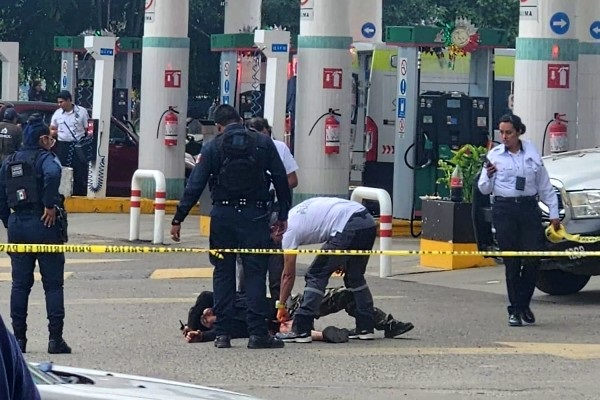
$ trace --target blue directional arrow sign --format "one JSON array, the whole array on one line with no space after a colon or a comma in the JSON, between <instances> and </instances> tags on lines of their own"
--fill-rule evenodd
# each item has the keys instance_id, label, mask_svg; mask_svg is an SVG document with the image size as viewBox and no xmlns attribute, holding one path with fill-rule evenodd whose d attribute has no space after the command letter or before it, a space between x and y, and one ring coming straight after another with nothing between
<instances>
[{"instance_id":1,"label":"blue directional arrow sign","mask_svg":"<svg viewBox=\"0 0 600 400\"><path fill-rule=\"evenodd\" d=\"M67 87L67 76L63 76L62 79L62 87L63 89Z\"/></svg>"},{"instance_id":2,"label":"blue directional arrow sign","mask_svg":"<svg viewBox=\"0 0 600 400\"><path fill-rule=\"evenodd\" d=\"M590 26L590 34L593 39L599 40L600 38L600 21L594 21Z\"/></svg>"},{"instance_id":3,"label":"blue directional arrow sign","mask_svg":"<svg viewBox=\"0 0 600 400\"><path fill-rule=\"evenodd\" d=\"M397 106L398 112L398 118L405 118L406 116L406 98L404 98L400 97L399 99L398 97L398 108Z\"/></svg>"},{"instance_id":4,"label":"blue directional arrow sign","mask_svg":"<svg viewBox=\"0 0 600 400\"><path fill-rule=\"evenodd\" d=\"M550 27L553 32L558 35L562 35L568 32L570 25L570 20L567 14L563 12L554 13L550 19Z\"/></svg>"},{"instance_id":5,"label":"blue directional arrow sign","mask_svg":"<svg viewBox=\"0 0 600 400\"><path fill-rule=\"evenodd\" d=\"M399 85L400 93L400 94L405 95L407 90L407 84L406 79L402 79L400 82L400 87Z\"/></svg>"},{"instance_id":6,"label":"blue directional arrow sign","mask_svg":"<svg viewBox=\"0 0 600 400\"><path fill-rule=\"evenodd\" d=\"M374 37L376 33L376 27L373 23L369 22L366 22L361 28L361 32L364 37L369 39Z\"/></svg>"}]
</instances>

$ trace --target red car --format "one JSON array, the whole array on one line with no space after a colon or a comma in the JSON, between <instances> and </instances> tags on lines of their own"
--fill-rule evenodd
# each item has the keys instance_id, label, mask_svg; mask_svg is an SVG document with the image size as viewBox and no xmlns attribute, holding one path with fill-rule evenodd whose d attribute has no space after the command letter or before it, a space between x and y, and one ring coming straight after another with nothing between
<instances>
[{"instance_id":1,"label":"red car","mask_svg":"<svg viewBox=\"0 0 600 400\"><path fill-rule=\"evenodd\" d=\"M129 127L114 117L111 120L109 140L108 169L105 183L107 196L115 196L126 197L130 196L131 184L131 179L135 171L138 167L138 152L139 138L133 128ZM21 122L25 122L31 114L36 113L42 114L45 122L49 125L53 114L58 107L56 103L42 102L16 101L0 101L0 106L12 105L18 113Z\"/></svg>"}]
</instances>

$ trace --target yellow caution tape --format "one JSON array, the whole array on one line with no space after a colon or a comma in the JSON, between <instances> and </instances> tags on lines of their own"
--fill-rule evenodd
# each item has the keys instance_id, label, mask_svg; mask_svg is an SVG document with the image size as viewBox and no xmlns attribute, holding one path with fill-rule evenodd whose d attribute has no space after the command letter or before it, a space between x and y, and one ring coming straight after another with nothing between
<instances>
[{"instance_id":1,"label":"yellow caution tape","mask_svg":"<svg viewBox=\"0 0 600 400\"><path fill-rule=\"evenodd\" d=\"M559 229L557 230L551 225L545 229L546 238L553 243L558 243L564 240L569 241L580 243L595 243L600 242L600 236L582 236L578 234L571 234L567 232L563 225L560 225Z\"/></svg>"},{"instance_id":2,"label":"yellow caution tape","mask_svg":"<svg viewBox=\"0 0 600 400\"><path fill-rule=\"evenodd\" d=\"M600 251L576 251L572 250L556 251L434 251L412 250L339 250L303 249L217 249L154 246L101 245L89 245L85 244L75 245L66 244L62 245L52 244L0 244L0 252L25 253L207 253L220 258L226 253L258 254L271 255L275 254L294 255L306 254L317 255L350 256L366 255L409 256L432 255L446 256L450 255L459 256L508 257L514 256L553 257L571 257L575 255L579 257L595 256L600 258Z\"/></svg>"}]
</instances>

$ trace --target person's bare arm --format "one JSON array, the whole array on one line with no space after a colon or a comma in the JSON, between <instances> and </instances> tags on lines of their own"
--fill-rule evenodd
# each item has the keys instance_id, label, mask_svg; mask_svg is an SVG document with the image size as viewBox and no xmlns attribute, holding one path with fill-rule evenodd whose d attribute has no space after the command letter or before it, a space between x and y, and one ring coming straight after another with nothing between
<instances>
[{"instance_id":1,"label":"person's bare arm","mask_svg":"<svg viewBox=\"0 0 600 400\"><path fill-rule=\"evenodd\" d=\"M280 292L280 297L279 299L281 303L285 303L290 296L295 282L296 267L296 263L297 255L285 254L284 257L284 269L282 275L281 285Z\"/></svg>"},{"instance_id":2,"label":"person's bare arm","mask_svg":"<svg viewBox=\"0 0 600 400\"><path fill-rule=\"evenodd\" d=\"M296 172L292 172L287 175L288 183L289 188L292 189L298 186L298 178Z\"/></svg>"}]
</instances>

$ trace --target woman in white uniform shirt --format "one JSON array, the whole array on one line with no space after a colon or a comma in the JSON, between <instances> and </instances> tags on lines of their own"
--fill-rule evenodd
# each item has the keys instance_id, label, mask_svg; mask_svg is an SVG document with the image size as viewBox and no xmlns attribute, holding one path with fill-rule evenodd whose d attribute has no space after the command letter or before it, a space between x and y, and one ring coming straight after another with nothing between
<instances>
[{"instance_id":1,"label":"woman in white uniform shirt","mask_svg":"<svg viewBox=\"0 0 600 400\"><path fill-rule=\"evenodd\" d=\"M558 210L558 200L540 156L532 143L520 139L527 129L517 115L504 115L500 120L499 129L502 143L488 152L485 170L481 173L478 183L479 190L484 194L493 194L492 214L498 243L501 251L535 251L544 249L544 237L541 214L538 204L538 199L548 206L552 225L558 229L560 225ZM506 280L509 302L508 310L510 326L520 326L535 323L535 317L530 308L530 303L535 287L539 261L537 257L503 257L506 271Z\"/></svg>"}]
</instances>

